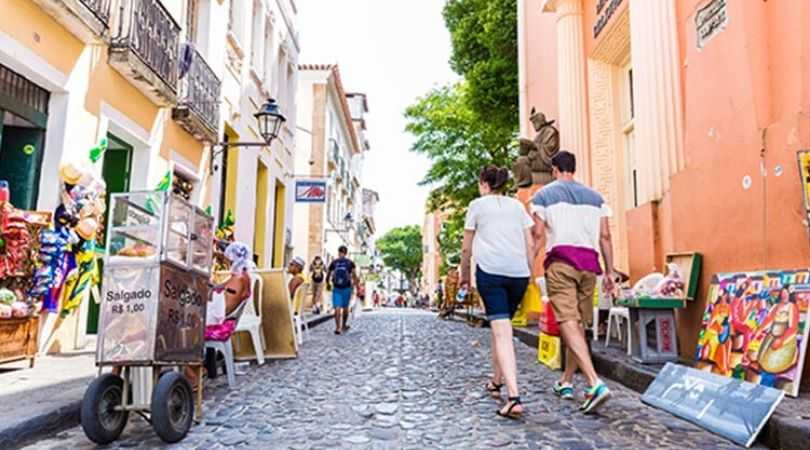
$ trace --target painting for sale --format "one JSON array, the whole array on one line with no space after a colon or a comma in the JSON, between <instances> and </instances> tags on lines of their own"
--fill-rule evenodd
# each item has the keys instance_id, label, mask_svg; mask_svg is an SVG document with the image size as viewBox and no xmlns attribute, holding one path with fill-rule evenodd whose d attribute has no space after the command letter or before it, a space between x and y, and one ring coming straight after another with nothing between
<instances>
[{"instance_id":1,"label":"painting for sale","mask_svg":"<svg viewBox=\"0 0 810 450\"><path fill-rule=\"evenodd\" d=\"M718 374L784 390L788 395L797 396L806 352L810 327L808 323L808 306L810 302L810 269L716 274L710 286L696 353L698 368Z\"/></svg>"}]
</instances>

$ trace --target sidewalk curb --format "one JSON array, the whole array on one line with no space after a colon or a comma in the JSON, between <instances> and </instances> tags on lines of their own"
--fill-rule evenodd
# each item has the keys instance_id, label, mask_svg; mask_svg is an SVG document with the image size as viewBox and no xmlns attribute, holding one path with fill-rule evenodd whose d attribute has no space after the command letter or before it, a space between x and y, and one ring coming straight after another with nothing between
<instances>
[{"instance_id":1,"label":"sidewalk curb","mask_svg":"<svg viewBox=\"0 0 810 450\"><path fill-rule=\"evenodd\" d=\"M805 450L810 439L810 420L796 417L789 417L776 412L771 417L759 435L757 441L772 449L789 450ZM640 367L612 358L608 355L597 352L592 352L592 359L597 372L612 380L622 384L626 387L643 394L655 378L657 374L656 370ZM523 343L533 348L537 348L539 336L526 329L513 328L514 336ZM455 316L462 318L467 318L466 312L455 312ZM476 318L486 321L483 316L475 315Z\"/></svg>"},{"instance_id":2,"label":"sidewalk curb","mask_svg":"<svg viewBox=\"0 0 810 450\"><path fill-rule=\"evenodd\" d=\"M14 450L30 444L43 436L60 432L76 426L80 425L81 396L77 400L61 406L53 410L22 420L5 429L0 429L0 449ZM311 328L331 320L334 316L322 314L318 316L312 317L307 320L307 327ZM85 387L94 378L87 378L85 383L80 383L82 387L80 392L83 394Z\"/></svg>"}]
</instances>

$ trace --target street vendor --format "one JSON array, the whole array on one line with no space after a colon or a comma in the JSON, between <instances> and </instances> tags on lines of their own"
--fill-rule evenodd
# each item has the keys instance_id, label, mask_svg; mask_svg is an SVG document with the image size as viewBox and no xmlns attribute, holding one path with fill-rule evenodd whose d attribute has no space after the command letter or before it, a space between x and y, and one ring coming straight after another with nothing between
<instances>
[{"instance_id":1,"label":"street vendor","mask_svg":"<svg viewBox=\"0 0 810 450\"><path fill-rule=\"evenodd\" d=\"M206 340L224 340L229 338L236 326L236 313L243 302L251 296L251 281L249 273L257 268L251 258L251 252L245 244L238 242L233 242L225 249L225 255L230 263L230 276L225 282L214 287L214 291L207 311L205 336Z\"/></svg>"}]
</instances>

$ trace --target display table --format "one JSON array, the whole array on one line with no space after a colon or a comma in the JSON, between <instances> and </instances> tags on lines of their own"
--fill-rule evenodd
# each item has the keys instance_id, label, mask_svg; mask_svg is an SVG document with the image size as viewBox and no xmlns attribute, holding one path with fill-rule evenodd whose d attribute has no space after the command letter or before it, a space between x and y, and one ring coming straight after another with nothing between
<instances>
[{"instance_id":1,"label":"display table","mask_svg":"<svg viewBox=\"0 0 810 450\"><path fill-rule=\"evenodd\" d=\"M633 359L644 364L655 364L678 360L677 327L675 319L675 310L686 308L687 302L695 298L698 286L702 257L699 253L667 254L667 262L677 264L686 278L685 297L677 298L646 297L619 299L615 301L616 306L623 306L629 309L631 326L632 340L631 354Z\"/></svg>"},{"instance_id":2,"label":"display table","mask_svg":"<svg viewBox=\"0 0 810 450\"><path fill-rule=\"evenodd\" d=\"M0 364L27 359L29 360L29 368L34 366L37 349L37 343L39 327L39 321L37 316L24 318L0 319Z\"/></svg>"}]
</instances>

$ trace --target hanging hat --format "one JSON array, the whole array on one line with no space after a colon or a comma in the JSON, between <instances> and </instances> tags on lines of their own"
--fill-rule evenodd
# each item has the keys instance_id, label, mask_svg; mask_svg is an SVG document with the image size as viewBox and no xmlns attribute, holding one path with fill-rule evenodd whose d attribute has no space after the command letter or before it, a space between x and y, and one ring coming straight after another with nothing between
<instances>
[{"instance_id":1,"label":"hanging hat","mask_svg":"<svg viewBox=\"0 0 810 450\"><path fill-rule=\"evenodd\" d=\"M72 164L68 163L61 166L59 172L61 177L64 182L69 184L74 185L78 184L81 179L83 175L82 171L80 170Z\"/></svg>"}]
</instances>

